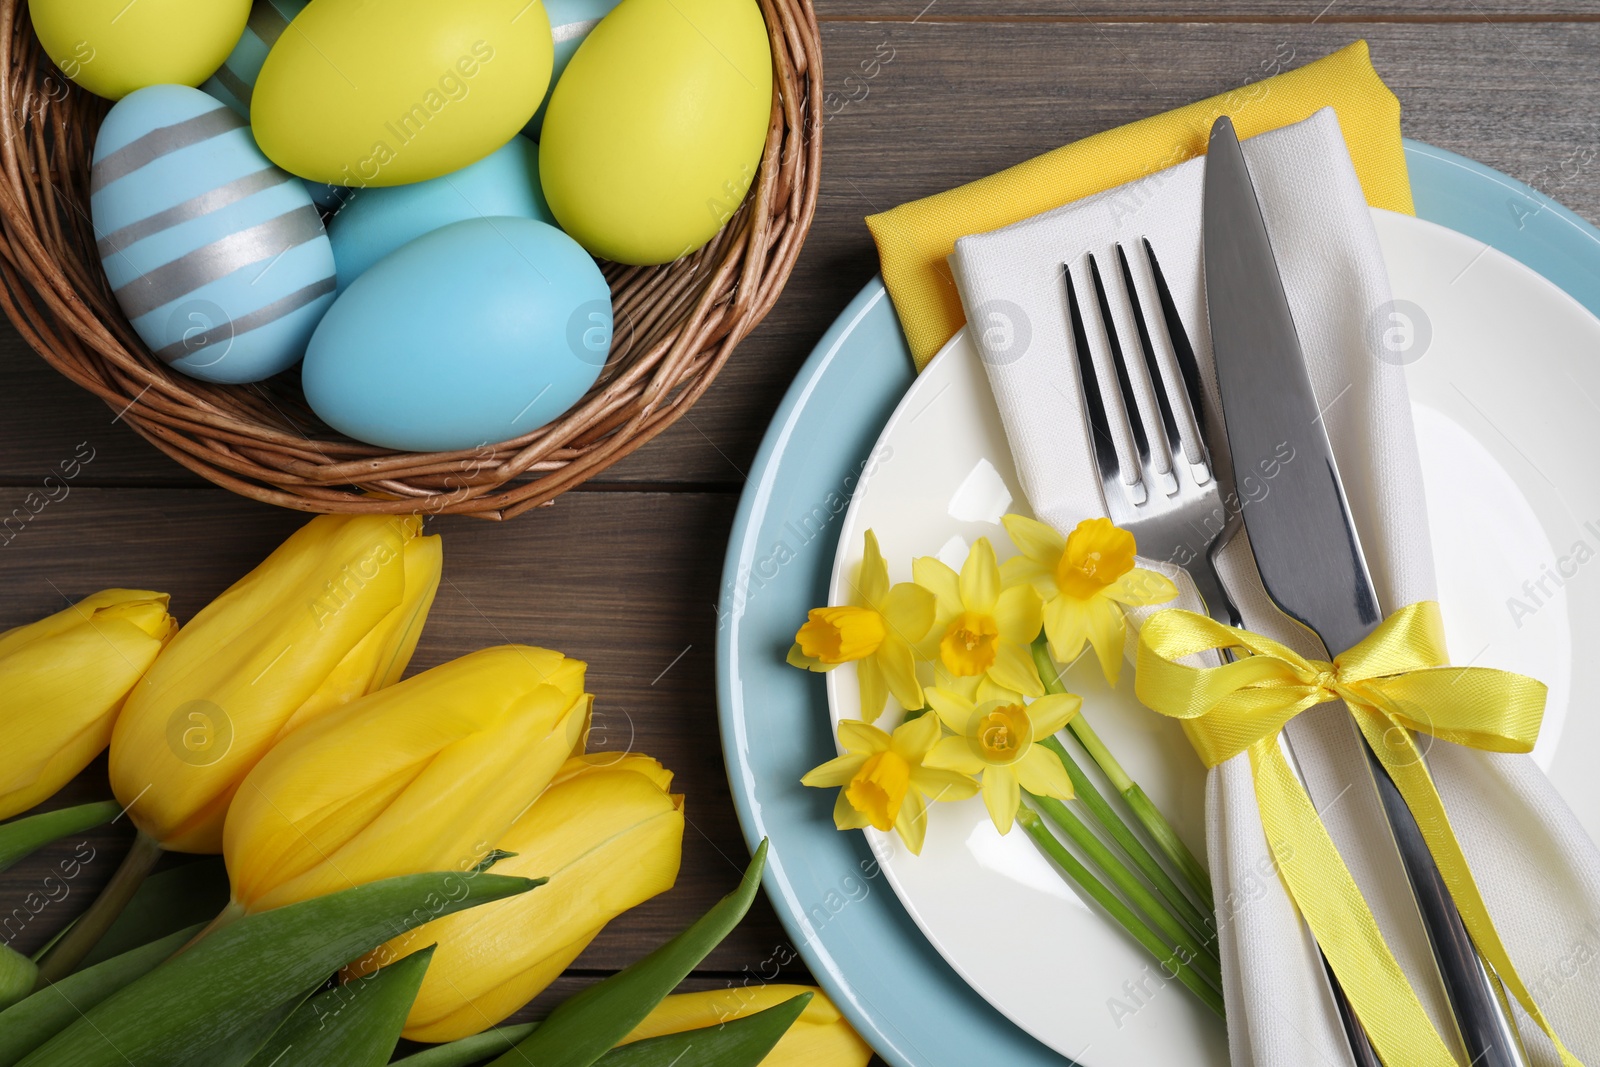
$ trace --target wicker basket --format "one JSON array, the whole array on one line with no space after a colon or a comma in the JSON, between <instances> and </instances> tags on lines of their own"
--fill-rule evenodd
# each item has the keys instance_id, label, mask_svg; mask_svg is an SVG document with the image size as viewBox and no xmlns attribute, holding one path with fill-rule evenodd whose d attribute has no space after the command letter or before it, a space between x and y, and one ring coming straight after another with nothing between
<instances>
[{"instance_id":1,"label":"wicker basket","mask_svg":"<svg viewBox=\"0 0 1600 1067\"><path fill-rule=\"evenodd\" d=\"M252 386L214 386L174 372L149 353L118 308L101 267L88 212L89 167L96 130L108 104L67 82L42 52L22 0L0 0L0 38L10 44L0 57L0 118L6 132L0 150L0 216L6 229L0 257L5 312L34 349L65 376L99 396L143 437L191 470L241 495L303 511L460 513L501 520L543 503L615 463L671 424L703 393L736 345L770 309L790 273L814 214L819 182L822 84L819 32L810 0L758 0L770 31L775 75L774 103L761 167L745 203L711 243L688 258L648 269L602 262L614 301L614 340L608 364L583 400L558 420L524 437L468 452L403 453L358 443L329 430L306 406L295 370Z\"/></svg>"}]
</instances>

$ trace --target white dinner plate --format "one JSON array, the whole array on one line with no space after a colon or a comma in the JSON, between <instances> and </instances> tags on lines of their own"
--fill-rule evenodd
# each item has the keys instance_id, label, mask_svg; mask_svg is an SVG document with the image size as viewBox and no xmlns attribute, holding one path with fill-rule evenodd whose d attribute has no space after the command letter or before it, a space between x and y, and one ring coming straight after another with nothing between
<instances>
[{"instance_id":1,"label":"white dinner plate","mask_svg":"<svg viewBox=\"0 0 1600 1067\"><path fill-rule=\"evenodd\" d=\"M1572 648L1600 648L1600 478L1595 469L1594 431L1600 420L1600 320L1535 272L1470 237L1409 216L1373 211L1400 314L1394 328L1411 331L1406 356L1443 612L1455 662L1510 669L1542 679L1551 691L1535 756L1594 837L1600 837L1600 717L1568 712L1596 706L1600 682L1572 674ZM922 855L912 857L894 835L864 830L889 882L923 933L969 984L1011 1020L1050 1047L1088 1066L1228 1064L1225 1027L1178 984L1164 982L1151 959L1109 919L1084 904L1023 833L996 834L980 799L934 806ZM987 379L964 331L951 341L907 392L883 431L842 525L828 602L849 602L846 579L860 563L864 530L874 529L895 581L909 580L912 557L932 554L959 568L969 542L986 535L1003 561L1016 551L997 519L1007 510L1028 514ZM1204 855L1204 771L1178 726L1143 708L1133 696L1131 668L1111 692L1088 655L1063 676L1101 735L1198 855ZM854 668L848 665L826 676L833 720L860 717Z\"/></svg>"}]
</instances>

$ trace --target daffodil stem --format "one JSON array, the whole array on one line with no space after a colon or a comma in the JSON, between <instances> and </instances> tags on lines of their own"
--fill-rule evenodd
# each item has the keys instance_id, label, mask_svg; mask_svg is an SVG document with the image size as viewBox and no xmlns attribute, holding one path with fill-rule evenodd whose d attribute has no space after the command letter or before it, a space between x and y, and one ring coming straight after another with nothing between
<instances>
[{"instance_id":1,"label":"daffodil stem","mask_svg":"<svg viewBox=\"0 0 1600 1067\"><path fill-rule=\"evenodd\" d=\"M35 988L41 989L71 974L94 947L119 916L162 855L162 847L141 830L135 837L133 844L109 882L87 910L41 958Z\"/></svg>"},{"instance_id":2,"label":"daffodil stem","mask_svg":"<svg viewBox=\"0 0 1600 1067\"><path fill-rule=\"evenodd\" d=\"M1122 797L1156 845L1178 871L1208 913L1214 911L1214 900L1208 872L1181 839L1174 828L1110 751L1081 711L1069 722L1067 727ZM1032 646L1032 656L1047 690L1053 693L1067 692L1049 652L1046 640L1042 635Z\"/></svg>"},{"instance_id":3,"label":"daffodil stem","mask_svg":"<svg viewBox=\"0 0 1600 1067\"><path fill-rule=\"evenodd\" d=\"M1034 806L1064 833L1135 907L1172 943L1187 952L1195 967L1216 989L1221 990L1220 958L1212 945L1203 946L1132 871L1076 816L1068 805L1058 800L1028 794Z\"/></svg>"},{"instance_id":4,"label":"daffodil stem","mask_svg":"<svg viewBox=\"0 0 1600 1067\"><path fill-rule=\"evenodd\" d=\"M1051 832L1035 811L1024 804L1019 807L1017 820L1047 855L1087 894L1126 929L1158 961L1163 973L1176 978L1219 1017L1226 1018L1222 997L1185 958L1186 950L1171 948L1119 898L1087 869Z\"/></svg>"},{"instance_id":5,"label":"daffodil stem","mask_svg":"<svg viewBox=\"0 0 1600 1067\"><path fill-rule=\"evenodd\" d=\"M1161 894L1171 910L1179 915L1203 942L1209 944L1215 939L1206 916L1161 865L1148 848L1130 829L1084 772L1066 747L1053 737L1039 742L1059 757L1074 785L1076 794L1125 855Z\"/></svg>"}]
</instances>

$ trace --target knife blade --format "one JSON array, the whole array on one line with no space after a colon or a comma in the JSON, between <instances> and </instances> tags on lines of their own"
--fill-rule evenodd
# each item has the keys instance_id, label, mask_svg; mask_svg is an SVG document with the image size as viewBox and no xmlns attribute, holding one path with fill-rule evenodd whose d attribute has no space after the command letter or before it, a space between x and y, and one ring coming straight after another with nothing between
<instances>
[{"instance_id":1,"label":"knife blade","mask_svg":"<svg viewBox=\"0 0 1600 1067\"><path fill-rule=\"evenodd\" d=\"M1324 423L1325 410L1314 391L1252 178L1229 117L1218 117L1211 131L1204 182L1203 239L1206 298L1225 431L1233 458L1271 455L1286 441L1294 450L1295 462L1282 468L1271 493L1242 511L1264 589L1278 608L1316 633L1330 653L1343 652L1369 634L1383 619ZM1369 769L1417 903L1463 1045L1474 1067L1520 1067L1527 1062L1502 1000L1475 949L1405 801L1370 749L1366 749Z\"/></svg>"}]
</instances>

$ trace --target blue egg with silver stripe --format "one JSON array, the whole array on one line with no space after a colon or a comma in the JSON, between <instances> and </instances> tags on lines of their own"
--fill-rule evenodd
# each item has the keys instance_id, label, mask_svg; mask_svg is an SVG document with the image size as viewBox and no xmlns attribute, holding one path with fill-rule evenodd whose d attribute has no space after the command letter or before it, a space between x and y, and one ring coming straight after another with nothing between
<instances>
[{"instance_id":1,"label":"blue egg with silver stripe","mask_svg":"<svg viewBox=\"0 0 1600 1067\"><path fill-rule=\"evenodd\" d=\"M91 216L102 262L115 297L134 328L156 356L179 371L207 381L237 383L262 380L295 365L337 290L333 255L320 216L302 182L272 164L259 150L246 123L221 103L197 89L173 84L142 88L120 100L107 115L97 136L91 172Z\"/></svg>"},{"instance_id":2,"label":"blue egg with silver stripe","mask_svg":"<svg viewBox=\"0 0 1600 1067\"><path fill-rule=\"evenodd\" d=\"M268 54L296 16L307 6L310 0L255 0L245 30L233 51L218 70L199 86L203 91L226 104L248 122L255 83ZM305 180L308 192L319 207L330 210L337 207L349 192L344 187Z\"/></svg>"}]
</instances>

